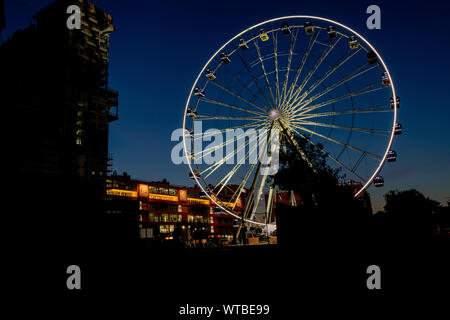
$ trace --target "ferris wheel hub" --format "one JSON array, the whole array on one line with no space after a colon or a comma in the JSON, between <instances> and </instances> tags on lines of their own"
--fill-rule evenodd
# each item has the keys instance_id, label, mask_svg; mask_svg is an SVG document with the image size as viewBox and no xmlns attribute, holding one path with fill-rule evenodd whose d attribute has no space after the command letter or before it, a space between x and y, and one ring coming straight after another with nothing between
<instances>
[{"instance_id":1,"label":"ferris wheel hub","mask_svg":"<svg viewBox=\"0 0 450 320\"><path fill-rule=\"evenodd\" d=\"M274 108L269 111L268 115L270 119L270 120L274 121L279 119L281 116L281 111L278 109Z\"/></svg>"}]
</instances>

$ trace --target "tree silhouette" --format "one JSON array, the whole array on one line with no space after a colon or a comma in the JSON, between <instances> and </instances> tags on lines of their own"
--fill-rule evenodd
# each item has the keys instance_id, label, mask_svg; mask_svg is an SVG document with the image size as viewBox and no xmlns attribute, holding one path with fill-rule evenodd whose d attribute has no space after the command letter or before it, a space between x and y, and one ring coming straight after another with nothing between
<instances>
[{"instance_id":1,"label":"tree silhouette","mask_svg":"<svg viewBox=\"0 0 450 320\"><path fill-rule=\"evenodd\" d=\"M387 192L384 197L386 202L384 208L386 216L390 219L393 224L398 227L398 231L402 233L406 233L417 236L431 235L433 217L438 211L440 206L439 202L433 200L414 189L409 190L401 191L396 190Z\"/></svg>"},{"instance_id":2,"label":"tree silhouette","mask_svg":"<svg viewBox=\"0 0 450 320\"><path fill-rule=\"evenodd\" d=\"M371 214L371 208L366 206L362 198L354 198L354 188L342 182L346 177L338 170L328 165L326 161L327 157L320 144L313 145L305 139L297 138L297 142L312 165L311 167L296 150L287 144L285 149L280 155L280 170L275 176L275 182L281 189L291 190L300 195L301 199L295 211L285 208L284 210L289 212L290 218L283 221L296 221L292 225L297 226L290 232L309 240L313 238L328 243L339 239L344 240L354 239L362 236L363 225ZM277 205L276 215L283 214L281 207Z\"/></svg>"}]
</instances>

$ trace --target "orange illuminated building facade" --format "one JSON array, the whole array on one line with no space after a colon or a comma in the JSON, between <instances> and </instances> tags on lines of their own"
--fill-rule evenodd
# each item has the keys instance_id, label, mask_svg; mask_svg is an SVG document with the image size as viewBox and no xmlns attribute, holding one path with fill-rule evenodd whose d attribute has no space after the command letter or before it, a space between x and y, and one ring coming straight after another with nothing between
<instances>
[{"instance_id":1,"label":"orange illuminated building facade","mask_svg":"<svg viewBox=\"0 0 450 320\"><path fill-rule=\"evenodd\" d=\"M131 201L135 201L138 208L139 232L139 238L145 238L162 237L170 240L178 227L186 231L186 237L192 238L197 229L201 229L203 237L207 234L207 238L217 238L231 241L234 232L235 218L222 212L210 199L205 196L199 188L191 188L171 185L167 182L148 182L132 180L124 172L124 176L114 176L108 177L106 194L108 199L127 199ZM234 209L239 212L243 209L243 200L239 198ZM232 203L222 202L223 206L228 207L233 205Z\"/></svg>"}]
</instances>

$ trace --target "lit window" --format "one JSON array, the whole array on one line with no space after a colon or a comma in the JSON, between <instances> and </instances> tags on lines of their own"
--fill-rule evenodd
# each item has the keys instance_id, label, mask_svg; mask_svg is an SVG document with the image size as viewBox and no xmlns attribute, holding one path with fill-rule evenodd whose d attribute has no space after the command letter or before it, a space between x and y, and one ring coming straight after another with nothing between
<instances>
[{"instance_id":1,"label":"lit window","mask_svg":"<svg viewBox=\"0 0 450 320\"><path fill-rule=\"evenodd\" d=\"M166 233L170 232L169 225L160 225L160 233Z\"/></svg>"},{"instance_id":2,"label":"lit window","mask_svg":"<svg viewBox=\"0 0 450 320\"><path fill-rule=\"evenodd\" d=\"M82 139L79 137L77 137L76 140L76 144L78 145L82 145Z\"/></svg>"}]
</instances>

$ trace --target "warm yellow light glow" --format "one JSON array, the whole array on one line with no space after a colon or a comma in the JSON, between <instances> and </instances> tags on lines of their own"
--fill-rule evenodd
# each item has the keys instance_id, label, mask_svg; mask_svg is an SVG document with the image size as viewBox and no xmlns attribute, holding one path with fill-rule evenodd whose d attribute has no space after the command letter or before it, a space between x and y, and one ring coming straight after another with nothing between
<instances>
[{"instance_id":1,"label":"warm yellow light glow","mask_svg":"<svg viewBox=\"0 0 450 320\"><path fill-rule=\"evenodd\" d=\"M187 198L189 202L194 203L208 205L210 205L210 201L209 199L205 199L191 198Z\"/></svg>"},{"instance_id":2,"label":"warm yellow light glow","mask_svg":"<svg viewBox=\"0 0 450 320\"><path fill-rule=\"evenodd\" d=\"M166 195L159 194L149 193L149 199L159 200L168 201L178 201L178 196L174 196Z\"/></svg>"},{"instance_id":3,"label":"warm yellow light glow","mask_svg":"<svg viewBox=\"0 0 450 320\"><path fill-rule=\"evenodd\" d=\"M118 189L110 189L108 190L107 191L107 195L117 196L128 197L132 197L136 198L137 196L137 191L124 190Z\"/></svg>"}]
</instances>

